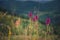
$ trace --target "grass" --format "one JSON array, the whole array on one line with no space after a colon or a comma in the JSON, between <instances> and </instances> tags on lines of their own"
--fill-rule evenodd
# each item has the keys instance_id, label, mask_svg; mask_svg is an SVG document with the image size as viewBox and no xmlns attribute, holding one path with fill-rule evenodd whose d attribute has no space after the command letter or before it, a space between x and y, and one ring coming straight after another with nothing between
<instances>
[{"instance_id":1,"label":"grass","mask_svg":"<svg viewBox=\"0 0 60 40\"><path fill-rule=\"evenodd\" d=\"M8 24L11 29L10 31L12 32L12 35L10 36L10 38L8 38L8 36L2 36L2 37L0 37L0 40L9 40L10 39L10 40L45 40L45 33L48 34L46 33L46 26L44 24L42 24L38 21L38 24L39 26L38 26L39 29L38 30L35 28L35 25L34 25L35 22L32 23L32 25L30 26L32 28L31 31L29 32L28 26L29 28L30 20L29 19L24 19L24 18L16 17L16 16L11 16L11 15L4 15L4 16L3 15L0 15L0 22L2 22L3 25L1 26L4 27L1 29L0 30L2 30L4 28L5 29L7 27ZM15 25L14 25L16 19L22 19L20 20L21 21L21 24L20 25L18 25L18 28L15 28ZM47 38L47 40L55 40L55 35L54 34L53 35L49 35L49 37L46 35ZM37 32L38 31L38 34L37 33L35 34L34 31L36 31ZM17 33L20 33L20 34L16 35ZM31 35L28 35L29 33L31 33ZM19 32L15 32L18 31L19 28ZM6 33L8 35L8 32ZM25 30L27 31L25 32ZM50 26L49 26L50 27ZM35 30L34 29L35 29ZM7 30L6 30L7 31ZM53 31L53 30L52 31ZM0 31L1 32L1 31ZM4 32L3 32L4 33ZM32 32L32 33L31 32ZM15 34L14 33L15 33ZM33 34L32 34L33 33ZM14 34L14 35L13 34ZM50 38L49 37L50 37Z\"/></svg>"},{"instance_id":2,"label":"grass","mask_svg":"<svg viewBox=\"0 0 60 40\"><path fill-rule=\"evenodd\" d=\"M10 40L45 40L45 37L37 36L31 36L19 35L13 35L15 36L12 36L11 35ZM52 35L50 36L51 38L47 37L47 40L56 40L52 38L54 36ZM9 38L5 36L4 35L3 39L0 40L9 40ZM2 37L1 36L1 38L2 38Z\"/></svg>"}]
</instances>

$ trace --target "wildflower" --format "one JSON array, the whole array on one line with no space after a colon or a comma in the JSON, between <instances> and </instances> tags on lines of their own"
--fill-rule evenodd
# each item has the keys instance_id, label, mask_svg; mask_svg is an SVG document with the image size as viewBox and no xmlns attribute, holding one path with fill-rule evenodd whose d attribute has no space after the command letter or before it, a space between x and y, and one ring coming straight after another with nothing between
<instances>
[{"instance_id":1,"label":"wildflower","mask_svg":"<svg viewBox=\"0 0 60 40\"><path fill-rule=\"evenodd\" d=\"M45 21L46 25L49 25L51 21L49 17L45 19L47 20Z\"/></svg>"},{"instance_id":2,"label":"wildflower","mask_svg":"<svg viewBox=\"0 0 60 40\"><path fill-rule=\"evenodd\" d=\"M28 16L31 17L32 17L32 12L29 12Z\"/></svg>"},{"instance_id":3,"label":"wildflower","mask_svg":"<svg viewBox=\"0 0 60 40\"><path fill-rule=\"evenodd\" d=\"M31 20L35 22L35 18L31 18L33 19Z\"/></svg>"},{"instance_id":4,"label":"wildflower","mask_svg":"<svg viewBox=\"0 0 60 40\"><path fill-rule=\"evenodd\" d=\"M34 16L33 21L37 21L38 20L38 16Z\"/></svg>"},{"instance_id":5,"label":"wildflower","mask_svg":"<svg viewBox=\"0 0 60 40\"><path fill-rule=\"evenodd\" d=\"M36 14L35 19L36 20L38 20L38 16Z\"/></svg>"}]
</instances>

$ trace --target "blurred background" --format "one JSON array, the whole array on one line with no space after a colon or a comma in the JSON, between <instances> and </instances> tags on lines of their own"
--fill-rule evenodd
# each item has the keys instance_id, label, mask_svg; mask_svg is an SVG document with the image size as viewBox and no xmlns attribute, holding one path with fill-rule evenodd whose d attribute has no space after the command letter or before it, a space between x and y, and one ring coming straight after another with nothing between
<instances>
[{"instance_id":1,"label":"blurred background","mask_svg":"<svg viewBox=\"0 0 60 40\"><path fill-rule=\"evenodd\" d=\"M47 31L47 28L45 22L47 17L48 18L49 16L50 20L51 20L50 24L49 25L50 32L48 32L49 36L51 34L51 37L50 40L59 40L60 39L60 36L59 36L60 35L60 1L59 0L0 0L0 36L2 36L2 37L0 37L1 40L7 39L4 37L3 36L7 36L8 37L8 40L10 39L10 40L17 40L17 38L15 39L13 38L15 35L17 36L18 35L19 38L19 35L22 35L22 36L28 36L28 35L37 35L37 33L35 34L34 30L33 29L35 29L36 30L36 32L38 32L39 38L38 39L33 39L33 37L31 37L31 39L25 38L26 40L39 40L39 38L42 40L44 40L45 37L45 33L47 34L46 31ZM35 26L34 26L35 24L34 22L30 20L30 17L28 17L29 12L32 12L32 15L33 15L32 18L34 18L34 16L38 16L37 24L38 24L38 27L39 29L37 30L37 29L35 29ZM29 26L32 28L32 29L29 29ZM18 39L18 40L24 40L24 39ZM28 31L28 30L31 30L31 31ZM40 35L42 38L40 38ZM32 25L29 25L32 24ZM42 32L45 32L45 33ZM16 22L16 21L18 21ZM30 21L31 21L31 22ZM36 21L35 21L36 22ZM33 27L33 28L32 28ZM43 33L43 34L42 33ZM20 37L21 38L21 37ZM48 39L49 39L49 38ZM46 40L47 40L47 39Z\"/></svg>"}]
</instances>

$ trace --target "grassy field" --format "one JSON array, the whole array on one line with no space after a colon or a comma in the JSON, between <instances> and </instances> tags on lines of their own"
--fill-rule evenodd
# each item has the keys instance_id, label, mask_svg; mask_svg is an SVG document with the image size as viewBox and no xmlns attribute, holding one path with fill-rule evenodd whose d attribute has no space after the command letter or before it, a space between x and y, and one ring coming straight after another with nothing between
<instances>
[{"instance_id":1,"label":"grassy field","mask_svg":"<svg viewBox=\"0 0 60 40\"><path fill-rule=\"evenodd\" d=\"M54 35L53 31L54 31L51 25L48 26L49 29L47 31L47 26L39 22L37 18L36 22L35 20L31 20L31 17L30 17L27 19L22 18L20 17L9 15L4 14L0 14L0 40L56 40L57 36L55 35Z\"/></svg>"}]
</instances>

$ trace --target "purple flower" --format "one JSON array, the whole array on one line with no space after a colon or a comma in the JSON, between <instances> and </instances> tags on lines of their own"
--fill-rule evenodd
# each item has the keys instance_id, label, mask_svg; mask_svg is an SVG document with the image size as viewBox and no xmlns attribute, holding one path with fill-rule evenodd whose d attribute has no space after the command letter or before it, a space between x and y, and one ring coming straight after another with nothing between
<instances>
[{"instance_id":1,"label":"purple flower","mask_svg":"<svg viewBox=\"0 0 60 40\"><path fill-rule=\"evenodd\" d=\"M38 20L38 16L34 16L33 21L37 21Z\"/></svg>"},{"instance_id":2,"label":"purple flower","mask_svg":"<svg viewBox=\"0 0 60 40\"><path fill-rule=\"evenodd\" d=\"M36 14L35 19L36 20L38 20L38 16Z\"/></svg>"},{"instance_id":3,"label":"purple flower","mask_svg":"<svg viewBox=\"0 0 60 40\"><path fill-rule=\"evenodd\" d=\"M35 22L35 18L31 18L33 19L31 20Z\"/></svg>"},{"instance_id":4,"label":"purple flower","mask_svg":"<svg viewBox=\"0 0 60 40\"><path fill-rule=\"evenodd\" d=\"M46 25L49 25L51 21L49 17L45 19L47 20L45 21Z\"/></svg>"},{"instance_id":5,"label":"purple flower","mask_svg":"<svg viewBox=\"0 0 60 40\"><path fill-rule=\"evenodd\" d=\"M32 17L32 12L29 12L28 16L31 17Z\"/></svg>"}]
</instances>

